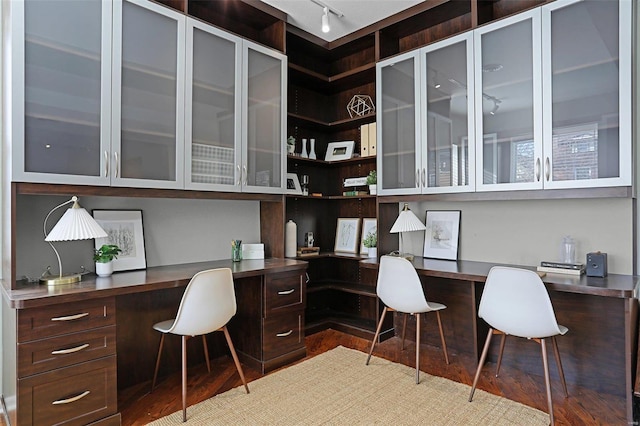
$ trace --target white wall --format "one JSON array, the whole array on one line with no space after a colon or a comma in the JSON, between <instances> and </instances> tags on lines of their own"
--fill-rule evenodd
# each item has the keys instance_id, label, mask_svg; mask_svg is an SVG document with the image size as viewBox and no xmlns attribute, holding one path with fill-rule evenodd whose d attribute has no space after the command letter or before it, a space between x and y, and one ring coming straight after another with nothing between
<instances>
[{"instance_id":1,"label":"white wall","mask_svg":"<svg viewBox=\"0 0 640 426\"><path fill-rule=\"evenodd\" d=\"M635 263L633 256L633 199L581 199L577 200L562 199L556 200L446 202L428 202L410 203L411 210L424 222L427 210L461 210L459 259L467 260L537 266L541 260L560 260L560 244L564 236L569 235L577 242L576 259L585 264L586 253L599 250L608 254L608 269L610 273L631 274ZM406 251L422 256L424 231L405 234Z\"/></svg>"}]
</instances>

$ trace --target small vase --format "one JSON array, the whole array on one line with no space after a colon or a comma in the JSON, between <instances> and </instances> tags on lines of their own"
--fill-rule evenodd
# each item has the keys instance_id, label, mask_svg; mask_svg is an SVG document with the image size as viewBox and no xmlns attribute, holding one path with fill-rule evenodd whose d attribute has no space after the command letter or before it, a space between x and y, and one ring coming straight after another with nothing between
<instances>
[{"instance_id":1,"label":"small vase","mask_svg":"<svg viewBox=\"0 0 640 426\"><path fill-rule=\"evenodd\" d=\"M112 275L113 271L113 261L105 263L100 263L96 262L95 264L96 274L100 277L108 277Z\"/></svg>"},{"instance_id":2,"label":"small vase","mask_svg":"<svg viewBox=\"0 0 640 426\"><path fill-rule=\"evenodd\" d=\"M242 241L240 240L233 240L232 247L231 258L232 256L232 262L238 262L242 260Z\"/></svg>"},{"instance_id":3,"label":"small vase","mask_svg":"<svg viewBox=\"0 0 640 426\"><path fill-rule=\"evenodd\" d=\"M369 248L368 249L368 257L371 258L376 258L377 256L377 247L371 247Z\"/></svg>"},{"instance_id":4,"label":"small vase","mask_svg":"<svg viewBox=\"0 0 640 426\"><path fill-rule=\"evenodd\" d=\"M313 139L310 139L310 149L309 158L312 159L316 159L315 146L315 139L311 138Z\"/></svg>"},{"instance_id":5,"label":"small vase","mask_svg":"<svg viewBox=\"0 0 640 426\"><path fill-rule=\"evenodd\" d=\"M307 147L307 139L302 138L302 148L301 157L304 158L308 158Z\"/></svg>"},{"instance_id":6,"label":"small vase","mask_svg":"<svg viewBox=\"0 0 640 426\"><path fill-rule=\"evenodd\" d=\"M369 188L370 195L376 195L377 193L377 184L371 184L370 183Z\"/></svg>"}]
</instances>

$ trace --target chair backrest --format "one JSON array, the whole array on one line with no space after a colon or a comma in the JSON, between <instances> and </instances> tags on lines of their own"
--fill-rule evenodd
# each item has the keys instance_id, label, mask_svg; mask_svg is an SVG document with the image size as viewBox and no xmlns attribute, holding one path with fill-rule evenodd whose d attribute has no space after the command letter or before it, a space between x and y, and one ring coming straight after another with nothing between
<instances>
[{"instance_id":1,"label":"chair backrest","mask_svg":"<svg viewBox=\"0 0 640 426\"><path fill-rule=\"evenodd\" d=\"M376 291L378 296L386 306L398 311L406 313L420 313L432 310L427 302L420 279L415 269L411 263L403 257L389 256L381 256Z\"/></svg>"},{"instance_id":2,"label":"chair backrest","mask_svg":"<svg viewBox=\"0 0 640 426\"><path fill-rule=\"evenodd\" d=\"M236 302L232 272L229 268L220 268L202 271L194 275L185 290L173 325L169 332L176 334L194 336L210 333L224 326L236 314Z\"/></svg>"},{"instance_id":3,"label":"chair backrest","mask_svg":"<svg viewBox=\"0 0 640 426\"><path fill-rule=\"evenodd\" d=\"M530 270L508 267L496 266L491 269L488 275L480 303L478 313L492 328L500 330L510 335L528 338L543 338L561 334L549 296L544 284L538 274Z\"/></svg>"}]
</instances>

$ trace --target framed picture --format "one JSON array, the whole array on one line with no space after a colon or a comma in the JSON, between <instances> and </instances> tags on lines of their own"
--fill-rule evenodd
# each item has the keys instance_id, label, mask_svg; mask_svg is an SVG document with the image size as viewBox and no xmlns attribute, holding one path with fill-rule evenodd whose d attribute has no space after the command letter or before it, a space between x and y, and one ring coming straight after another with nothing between
<instances>
[{"instance_id":1,"label":"framed picture","mask_svg":"<svg viewBox=\"0 0 640 426\"><path fill-rule=\"evenodd\" d=\"M331 142L328 144L326 153L325 157L325 161L334 161L350 159L352 157L355 141L342 141L340 142Z\"/></svg>"},{"instance_id":2,"label":"framed picture","mask_svg":"<svg viewBox=\"0 0 640 426\"><path fill-rule=\"evenodd\" d=\"M286 179L287 186L286 184L288 194L292 194L301 195L302 193L301 187L298 176L294 173L287 173L287 181Z\"/></svg>"},{"instance_id":3,"label":"framed picture","mask_svg":"<svg viewBox=\"0 0 640 426\"><path fill-rule=\"evenodd\" d=\"M358 247L358 242L360 223L360 218L338 218L337 223L335 245L334 251L339 252L357 253Z\"/></svg>"},{"instance_id":4,"label":"framed picture","mask_svg":"<svg viewBox=\"0 0 640 426\"><path fill-rule=\"evenodd\" d=\"M362 229L360 241L360 254L368 254L368 248L364 246L363 242L367 236L371 233L375 235L377 232L377 220L374 218L363 218Z\"/></svg>"},{"instance_id":5,"label":"framed picture","mask_svg":"<svg viewBox=\"0 0 640 426\"><path fill-rule=\"evenodd\" d=\"M461 211L432 211L426 210L426 227L423 257L451 260L457 260L458 256L459 234Z\"/></svg>"},{"instance_id":6,"label":"framed picture","mask_svg":"<svg viewBox=\"0 0 640 426\"><path fill-rule=\"evenodd\" d=\"M146 269L146 260L141 210L92 210L94 218L107 233L107 237L95 239L95 248L97 249L104 244L116 244L122 251L113 262L113 271L123 271L141 269Z\"/></svg>"}]
</instances>

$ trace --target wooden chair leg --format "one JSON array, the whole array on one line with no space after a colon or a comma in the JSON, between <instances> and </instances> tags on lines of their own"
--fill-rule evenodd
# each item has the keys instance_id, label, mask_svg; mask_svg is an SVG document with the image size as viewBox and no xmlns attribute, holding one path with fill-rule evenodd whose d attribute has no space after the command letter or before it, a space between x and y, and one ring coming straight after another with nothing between
<instances>
[{"instance_id":1,"label":"wooden chair leg","mask_svg":"<svg viewBox=\"0 0 640 426\"><path fill-rule=\"evenodd\" d=\"M205 335L202 335L203 344L204 348L204 353L208 371L210 373L211 371L210 362L206 337Z\"/></svg>"},{"instance_id":2,"label":"wooden chair leg","mask_svg":"<svg viewBox=\"0 0 640 426\"><path fill-rule=\"evenodd\" d=\"M469 398L469 402L471 402L476 388L483 365L486 359L491 340L493 333L493 329L489 327L489 329L483 350L478 364L473 383Z\"/></svg>"},{"instance_id":3,"label":"wooden chair leg","mask_svg":"<svg viewBox=\"0 0 640 426\"><path fill-rule=\"evenodd\" d=\"M379 336L384 319L388 308L385 306L383 309L378 325L376 330L370 350L366 361L366 365L368 365L375 345Z\"/></svg>"},{"instance_id":4,"label":"wooden chair leg","mask_svg":"<svg viewBox=\"0 0 640 426\"><path fill-rule=\"evenodd\" d=\"M565 397L568 397L568 392L567 388L564 374L561 361L560 354L558 349L556 337L552 336L551 338L554 351L554 353L559 374L563 388L565 393Z\"/></svg>"},{"instance_id":5,"label":"wooden chair leg","mask_svg":"<svg viewBox=\"0 0 640 426\"><path fill-rule=\"evenodd\" d=\"M546 339L540 339L540 343L541 345L543 362L545 382L547 396L547 400L550 419L550 425L554 426L554 422L553 407L550 380L548 361L547 351L546 346Z\"/></svg>"},{"instance_id":6,"label":"wooden chair leg","mask_svg":"<svg viewBox=\"0 0 640 426\"><path fill-rule=\"evenodd\" d=\"M224 333L226 339L233 359L247 394L250 393L243 371L233 344L230 336L226 326L222 326L222 330Z\"/></svg>"},{"instance_id":7,"label":"wooden chair leg","mask_svg":"<svg viewBox=\"0 0 640 426\"><path fill-rule=\"evenodd\" d=\"M495 377L498 377L502 359L506 340L506 333L502 333L501 340L499 351L499 356L498 356L496 372Z\"/></svg>"},{"instance_id":8,"label":"wooden chair leg","mask_svg":"<svg viewBox=\"0 0 640 426\"><path fill-rule=\"evenodd\" d=\"M182 344L182 394L183 416L183 422L186 422L187 418L186 412L187 400L186 402L187 396L187 353L186 346L187 336L181 336Z\"/></svg>"},{"instance_id":9,"label":"wooden chair leg","mask_svg":"<svg viewBox=\"0 0 640 426\"><path fill-rule=\"evenodd\" d=\"M401 350L404 350L404 346L406 331L407 317L410 315L406 313L403 313L403 322L402 335L401 346Z\"/></svg>"},{"instance_id":10,"label":"wooden chair leg","mask_svg":"<svg viewBox=\"0 0 640 426\"><path fill-rule=\"evenodd\" d=\"M155 369L153 378L152 383L151 392L153 392L156 382L159 366L161 355L161 353L163 346L165 335L165 333L161 333L161 337L158 351Z\"/></svg>"},{"instance_id":11,"label":"wooden chair leg","mask_svg":"<svg viewBox=\"0 0 640 426\"><path fill-rule=\"evenodd\" d=\"M437 318L443 349L445 360L447 365L449 364L449 360L447 350L443 329L441 321L440 312L436 311Z\"/></svg>"},{"instance_id":12,"label":"wooden chair leg","mask_svg":"<svg viewBox=\"0 0 640 426\"><path fill-rule=\"evenodd\" d=\"M419 371L420 349L420 315L421 314L417 313L415 314L416 320L416 384L419 384Z\"/></svg>"}]
</instances>

